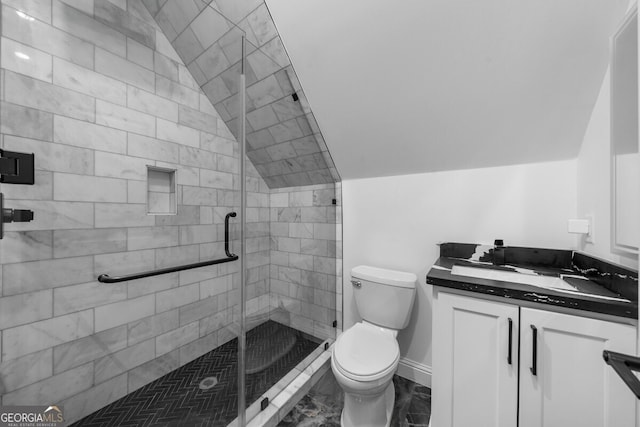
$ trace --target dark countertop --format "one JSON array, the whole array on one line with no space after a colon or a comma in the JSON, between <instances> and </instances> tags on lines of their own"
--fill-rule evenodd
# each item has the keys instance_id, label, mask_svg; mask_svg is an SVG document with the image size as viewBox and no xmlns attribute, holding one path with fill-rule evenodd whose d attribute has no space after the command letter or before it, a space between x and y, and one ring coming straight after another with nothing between
<instances>
[{"instance_id":1,"label":"dark countertop","mask_svg":"<svg viewBox=\"0 0 640 427\"><path fill-rule=\"evenodd\" d=\"M441 256L427 274L427 283L437 286L520 301L527 301L542 305L549 305L634 319L638 319L638 301L637 272L620 267L582 254L565 251L525 248L505 248L508 260L518 260L517 264L495 266L490 263L493 250L479 245L472 245L481 249L474 251L476 256L472 257L469 253L460 253L448 247L444 249L441 244ZM497 280L455 275L450 271L454 264L495 269L508 269L512 266L532 268L544 275L556 276L569 274L577 277L562 277L565 281L576 287L578 292L561 291L530 285ZM487 252L478 257L483 250ZM461 245L459 244L442 244L446 245ZM501 262L504 255L500 254Z\"/></svg>"}]
</instances>

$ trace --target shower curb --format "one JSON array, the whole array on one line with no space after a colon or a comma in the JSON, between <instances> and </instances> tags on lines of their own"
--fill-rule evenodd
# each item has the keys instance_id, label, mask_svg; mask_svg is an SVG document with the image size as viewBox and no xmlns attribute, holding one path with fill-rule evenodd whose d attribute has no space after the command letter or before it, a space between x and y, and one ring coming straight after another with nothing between
<instances>
[{"instance_id":1,"label":"shower curb","mask_svg":"<svg viewBox=\"0 0 640 427\"><path fill-rule=\"evenodd\" d=\"M272 427L277 425L330 368L330 363L333 340L329 339L325 341L283 378L247 408L247 427ZM261 402L266 398L270 399L267 407L261 411ZM226 427L238 427L238 419L236 418ZM325 343L329 343L329 348L324 351Z\"/></svg>"}]
</instances>

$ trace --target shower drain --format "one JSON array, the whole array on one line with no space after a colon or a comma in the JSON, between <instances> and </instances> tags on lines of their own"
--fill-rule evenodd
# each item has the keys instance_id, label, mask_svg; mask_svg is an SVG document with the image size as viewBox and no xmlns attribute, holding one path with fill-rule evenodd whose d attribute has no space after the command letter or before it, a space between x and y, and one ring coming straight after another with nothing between
<instances>
[{"instance_id":1,"label":"shower drain","mask_svg":"<svg viewBox=\"0 0 640 427\"><path fill-rule=\"evenodd\" d=\"M202 380L199 384L199 388L202 390L208 390L212 388L219 383L216 377L207 377Z\"/></svg>"}]
</instances>

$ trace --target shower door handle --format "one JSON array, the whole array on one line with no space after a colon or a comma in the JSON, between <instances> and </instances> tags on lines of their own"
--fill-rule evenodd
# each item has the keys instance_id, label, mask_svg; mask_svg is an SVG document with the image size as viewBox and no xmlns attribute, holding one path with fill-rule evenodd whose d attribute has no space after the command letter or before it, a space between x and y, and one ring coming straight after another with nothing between
<instances>
[{"instance_id":1,"label":"shower door handle","mask_svg":"<svg viewBox=\"0 0 640 427\"><path fill-rule=\"evenodd\" d=\"M232 217L236 217L236 212L229 212L225 217L225 252L227 256L227 257L231 257L235 256L234 254L230 252L229 247L229 218Z\"/></svg>"}]
</instances>

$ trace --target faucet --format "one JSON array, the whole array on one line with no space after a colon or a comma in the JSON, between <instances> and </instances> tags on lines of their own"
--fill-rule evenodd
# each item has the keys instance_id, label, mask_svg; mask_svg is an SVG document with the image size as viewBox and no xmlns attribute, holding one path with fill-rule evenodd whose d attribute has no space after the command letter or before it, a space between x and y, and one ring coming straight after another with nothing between
<instances>
[{"instance_id":1,"label":"faucet","mask_svg":"<svg viewBox=\"0 0 640 427\"><path fill-rule=\"evenodd\" d=\"M493 258L493 264L496 265L504 265L505 263L505 250L504 243L502 239L497 239L494 241Z\"/></svg>"}]
</instances>

